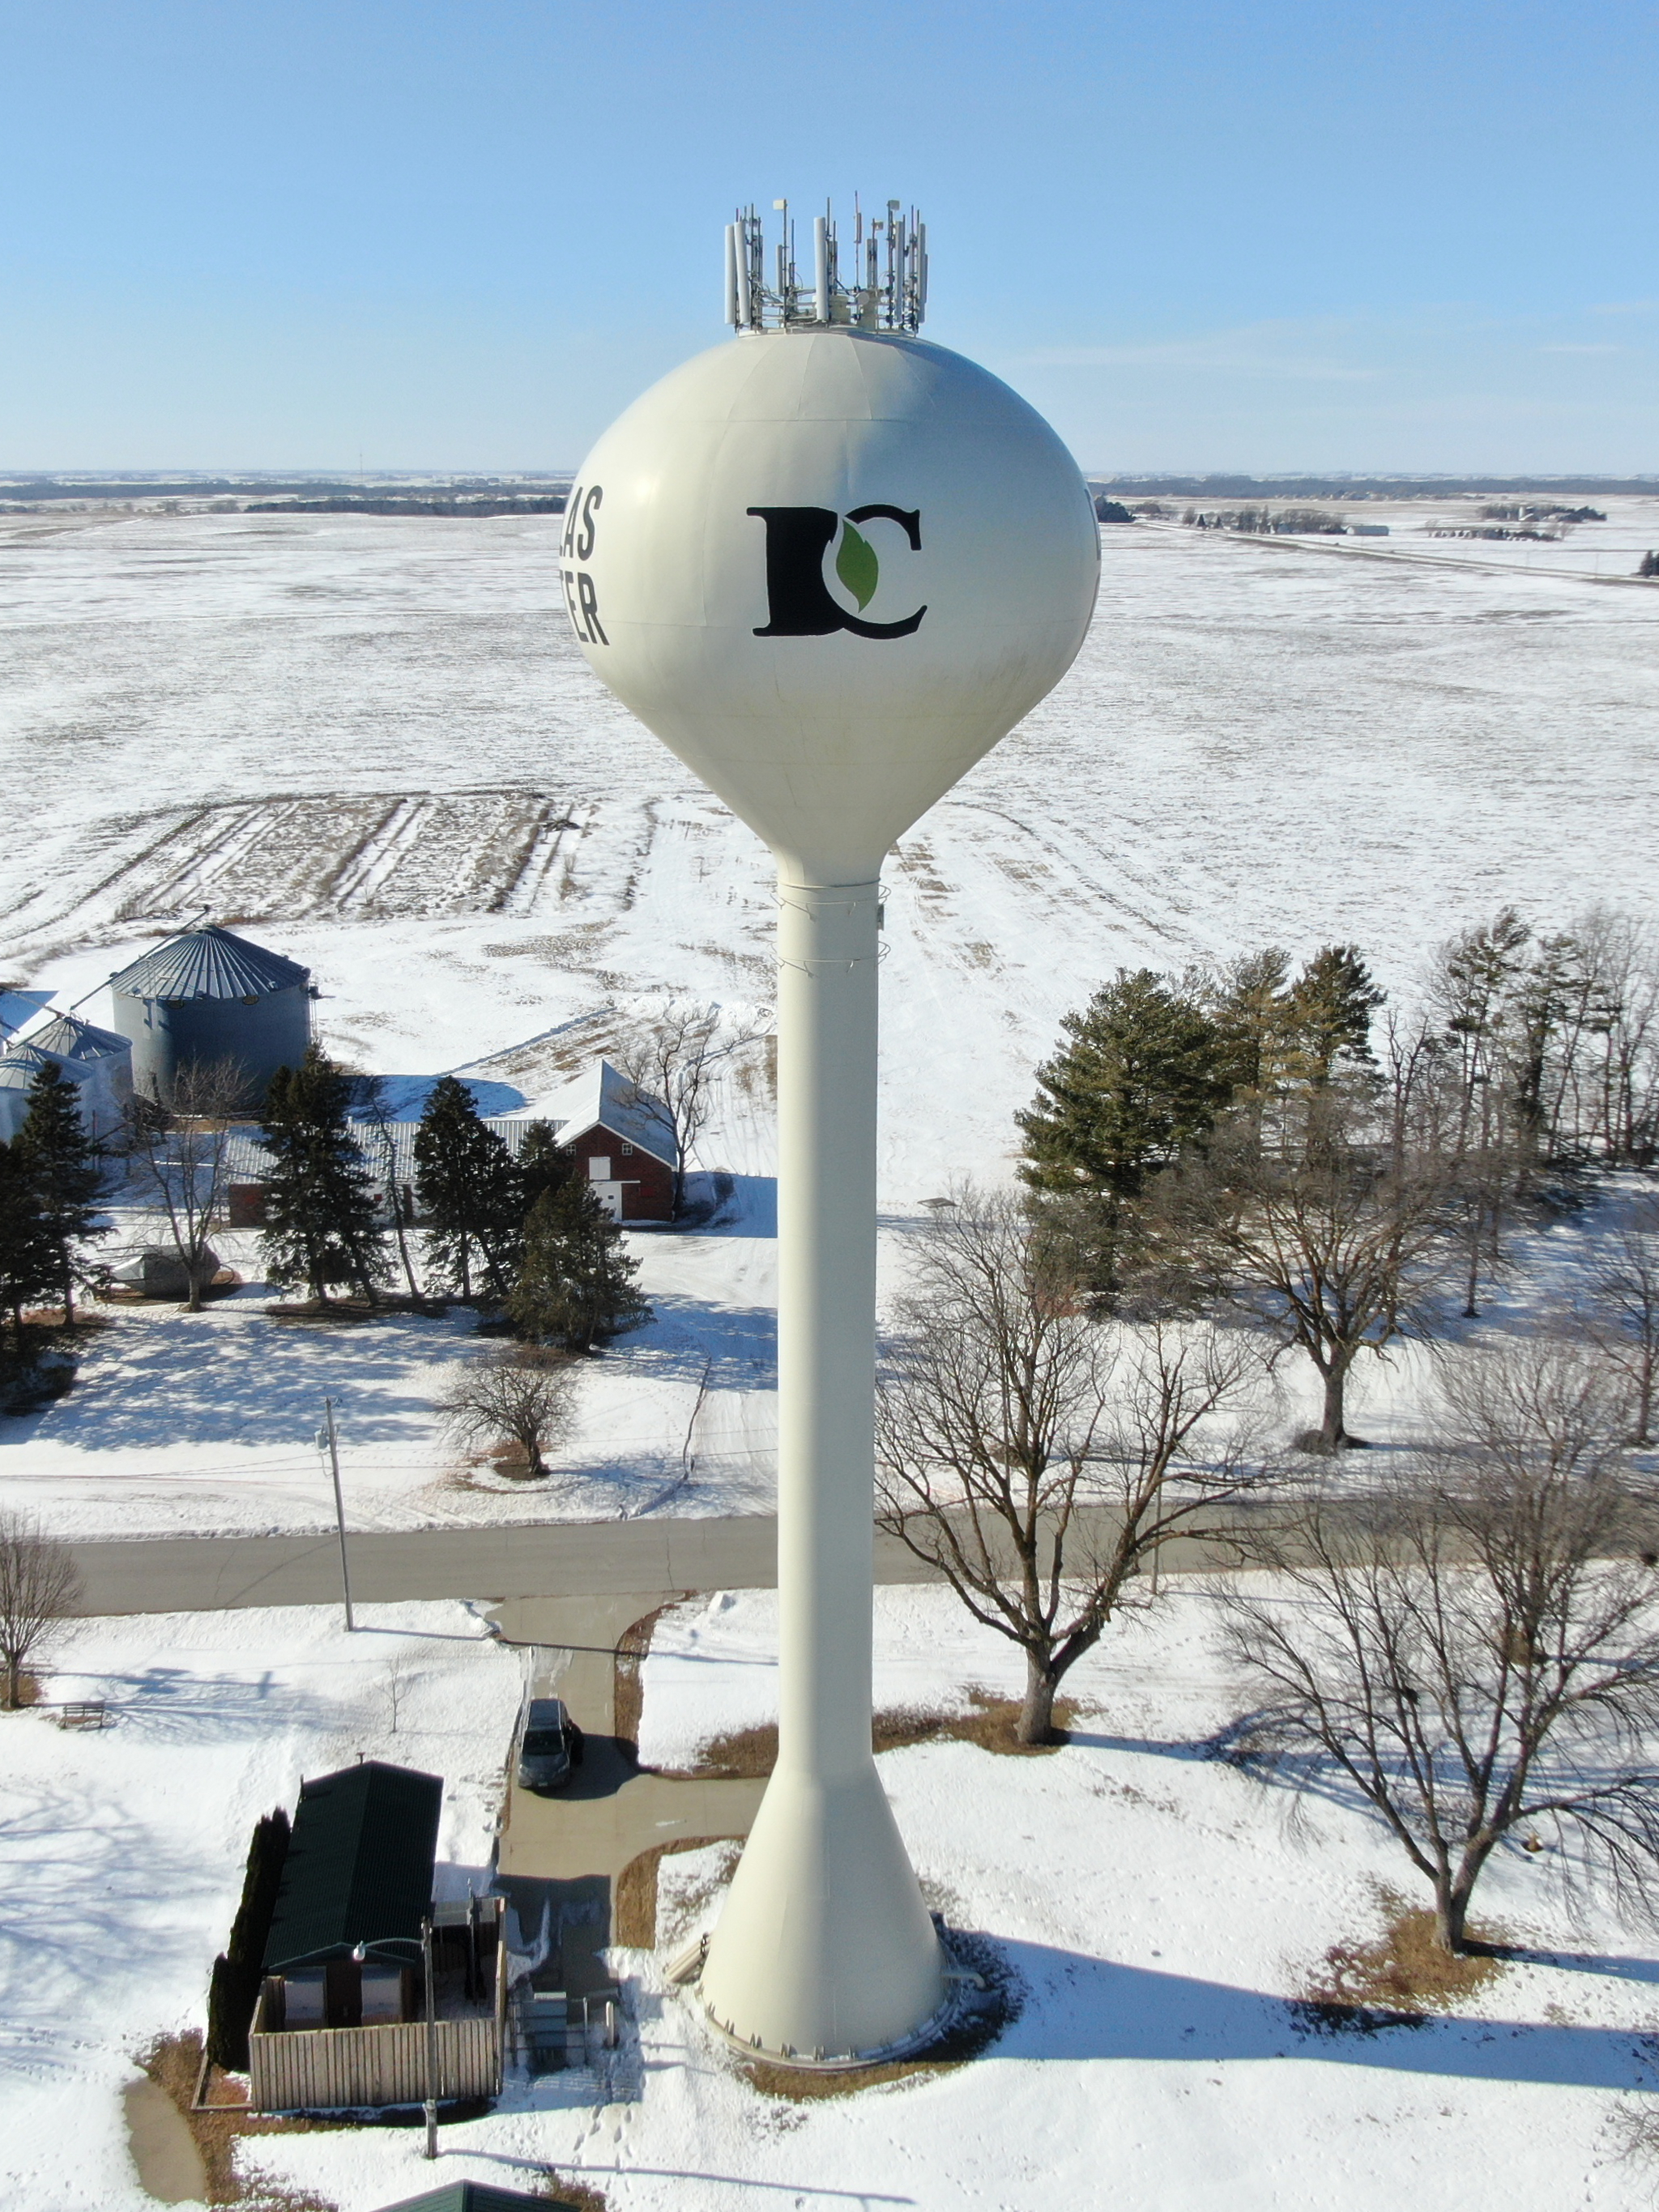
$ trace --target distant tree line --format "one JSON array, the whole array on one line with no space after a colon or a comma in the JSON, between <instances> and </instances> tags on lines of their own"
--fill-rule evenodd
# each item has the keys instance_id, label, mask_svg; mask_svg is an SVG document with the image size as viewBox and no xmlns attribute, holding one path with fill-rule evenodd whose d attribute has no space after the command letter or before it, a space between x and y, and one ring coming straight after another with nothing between
<instances>
[{"instance_id":1,"label":"distant tree line","mask_svg":"<svg viewBox=\"0 0 1659 2212\"><path fill-rule=\"evenodd\" d=\"M1350 526L1336 516L1316 508L1285 508L1275 513L1265 507L1248 507L1234 510L1204 510L1188 507L1181 517L1184 524L1201 529L1218 529L1242 534L1346 534Z\"/></svg>"},{"instance_id":2,"label":"distant tree line","mask_svg":"<svg viewBox=\"0 0 1659 2212\"><path fill-rule=\"evenodd\" d=\"M383 495L353 495L249 501L245 510L249 513L356 514L391 517L410 515L483 519L514 514L551 514L565 513L568 495L561 492L544 495L434 497Z\"/></svg>"}]
</instances>

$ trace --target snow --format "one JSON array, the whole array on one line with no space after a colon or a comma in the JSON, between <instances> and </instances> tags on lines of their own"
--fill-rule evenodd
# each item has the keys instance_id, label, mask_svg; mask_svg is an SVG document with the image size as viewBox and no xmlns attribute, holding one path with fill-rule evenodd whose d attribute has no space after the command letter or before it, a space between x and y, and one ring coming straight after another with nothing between
<instances>
[{"instance_id":1,"label":"snow","mask_svg":"<svg viewBox=\"0 0 1659 2212\"><path fill-rule=\"evenodd\" d=\"M153 514L0 519L0 743L20 804L0 854L6 976L103 1019L102 981L202 908L316 972L325 1041L415 1095L442 1068L474 1077L497 1112L549 1094L666 997L714 998L744 1019L770 1001L773 897L759 844L600 691L569 641L555 573L559 521ZM951 1742L885 1754L881 1768L923 1879L957 1924L994 1940L1026 1987L1025 2008L988 2059L936 2081L798 2108L760 2100L646 1959L622 1958L638 2018L606 2078L518 2086L495 2116L446 2132L438 2175L529 2186L548 2162L586 2172L620 2212L842 2204L1280 2208L1647 2204L1652 2178L1613 2159L1610 2124L1655 2027L1651 1942L1595 1897L1574 1924L1522 1854L1494 1866L1485 1910L1547 1958L1510 1966L1457 2021L1359 2039L1303 2036L1284 2008L1330 1945L1377 1923L1376 1885L1409 1879L1359 1809L1325 1799L1293 1834L1281 1799L1194 1749L1233 1710L1201 1597L1184 1588L1158 1613L1117 1628L1072 1685L1092 1709L1073 1746L1018 1761ZM1164 523L1104 530L1101 610L1079 663L1050 700L900 844L888 872L881 1183L888 1280L900 1232L956 1175L1006 1173L1012 1120L1063 1014L1121 962L1177 969L1263 943L1359 942L1397 994L1437 940L1508 899L1553 925L1596 899L1653 918L1659 591L1622 580L1659 535L1659 501L1621 498L1558 546L1431 538L1468 503L1359 509L1389 540L1234 540ZM142 2204L122 2139L119 2092L152 2035L198 2022L254 1816L361 1750L444 1771L453 1879L483 1867L520 1668L461 1606L384 1607L350 1640L327 1611L84 1623L48 1694L111 1697L118 1725L80 1737L32 1715L1 1720L0 2173L46 2212ZM721 1211L699 1234L634 1238L658 1319L588 1370L583 1424L550 1495L459 1473L431 1418L446 1368L477 1347L465 1316L309 1330L268 1319L255 1284L200 1316L121 1310L68 1398L0 1431L0 1504L29 1504L64 1533L323 1527L331 1501L312 1440L325 1394L340 1401L349 1510L358 1526L764 1508L775 1445L771 1101L758 1052L726 1085L700 1160ZM775 1710L771 1597L732 1592L671 1615L646 1670L644 1744L665 1765ZM878 1592L878 1701L943 1705L1018 1682L1010 1653L936 1591ZM430 2183L413 2130L271 2137L258 2155L277 2177L362 2212ZM1416 1349L1361 1370L1359 1418L1381 1441L1409 1437L1432 1390L1434 1356ZM1525 1242L1499 1326L1571 1284L1587 1230L1570 1223ZM689 1912L708 1865L670 1866L664 1922ZM391 1736L387 1675L397 1652L415 1673ZM1279 1370L1285 1425L1306 1417L1295 1363ZM257 1278L252 1242L229 1237L222 1256ZM154 1226L123 1208L111 1252Z\"/></svg>"},{"instance_id":2,"label":"snow","mask_svg":"<svg viewBox=\"0 0 1659 2212\"><path fill-rule=\"evenodd\" d=\"M50 2212L120 2212L149 2205L127 2158L120 2091L138 2075L135 2058L156 2036L202 2027L211 1960L229 1936L254 1820L280 1803L292 1812L302 1779L373 1756L442 1775L446 1787L439 1847L441 1895L487 1884L501 1771L521 1693L520 1662L462 1604L431 1603L361 1607L359 1632L349 1638L333 1609L302 1608L80 1622L42 1690L47 1700L106 1699L113 1721L100 1732L59 1731L44 1710L0 1717L4 1770L0 1803L0 2196ZM400 1674L392 1728L393 1670Z\"/></svg>"},{"instance_id":3,"label":"snow","mask_svg":"<svg viewBox=\"0 0 1659 2212\"><path fill-rule=\"evenodd\" d=\"M0 744L30 812L0 854L8 974L104 1018L100 983L202 908L314 969L325 1041L412 1101L439 1069L466 1072L499 1112L550 1094L667 997L717 999L741 1020L768 1006L774 905L763 849L596 684L569 638L556 576L559 520L149 514L0 519ZM1619 497L1558 545L1435 539L1427 530L1471 519L1471 501L1370 502L1343 514L1391 525L1388 540L1230 538L1163 521L1103 529L1100 612L1078 665L1052 697L902 842L888 871L881 1180L889 1280L898 1231L957 1175L1005 1176L1034 1069L1073 1008L1120 962L1178 968L1264 942L1358 941L1397 994L1438 939L1508 898L1553 925L1595 899L1654 916L1659 590L1627 580L1641 550L1659 544L1659 500ZM773 1128L764 1054L754 1051L724 1084L699 1164L734 1179L718 1235L633 1238L659 1319L592 1368L582 1426L550 1494L458 1480L431 1416L444 1368L475 1347L462 1320L284 1336L242 1298L195 1323L125 1310L67 1401L0 1430L0 1493L80 1534L322 1527L330 1502L311 1444L325 1392L339 1398L349 1508L367 1525L764 1509L772 1481ZM1420 1379L1409 1364L1362 1370L1366 1419L1403 1419ZM108 1249L146 1241L136 1213ZM224 1255L257 1278L252 1240ZM1285 1370L1289 1419L1304 1387Z\"/></svg>"},{"instance_id":4,"label":"snow","mask_svg":"<svg viewBox=\"0 0 1659 2212\"><path fill-rule=\"evenodd\" d=\"M926 1889L954 1925L991 1939L1024 1988L1024 2008L988 2057L941 2078L796 2107L751 2090L649 1957L616 1952L637 2018L594 2102L523 2108L518 2091L489 2119L446 2131L438 2179L507 2179L545 2163L603 2185L613 2212L710 2212L756 2204L900 2203L933 2212L981 2202L1018 2212L1110 2201L1142 2212L1173 2206L1255 2212L1328 2205L1382 2212L1416 2195L1482 2211L1593 2203L1613 2212L1651 2202L1652 2177L1616 2158L1616 2114L1650 2076L1654 1966L1644 1940L1599 1900L1575 1922L1547 1885L1548 1855L1501 1859L1485 1879L1483 1911L1541 1957L1507 1966L1455 2019L1364 2036L1310 2033L1287 2008L1334 1942L1381 1927L1380 1887L1409 1892L1413 1877L1373 1822L1339 1795L1313 1802L1294 1836L1279 1793L1200 1754L1201 1742L1237 1711L1201 1594L1183 1588L1155 1613L1117 1626L1069 1685L1089 1705L1072 1746L1047 1758L1002 1759L963 1743L933 1744L883 1755L879 1766ZM664 1619L645 1670L644 1742L682 1758L704 1736L773 1711L771 1598L747 1592L696 1601ZM1012 1689L1018 1674L1002 1640L969 1624L948 1591L878 1593L878 1702L959 1702L964 1681ZM422 2185L417 2137L309 2136L259 2146L271 2172L359 2212ZM727 1857L715 1851L665 1862L659 1940L665 1947L708 1922Z\"/></svg>"},{"instance_id":5,"label":"snow","mask_svg":"<svg viewBox=\"0 0 1659 2212\"><path fill-rule=\"evenodd\" d=\"M340 1326L270 1318L273 1287L256 1281L192 1316L167 1303L108 1309L109 1325L86 1345L74 1390L36 1413L0 1421L0 1505L36 1513L62 1536L267 1533L331 1528L334 1509L327 1468L316 1443L326 1396L337 1401L346 1513L353 1528L388 1528L769 1508L775 1431L771 1239L696 1236L636 1239L656 1318L611 1352L582 1364L579 1430L547 1484L528 1485L499 1474L448 1443L439 1425L435 1399L453 1364L491 1350L466 1308L434 1320L402 1313ZM221 1259L258 1273L256 1237L215 1232ZM700 1409L697 1390L706 1371L711 1389ZM125 1224L125 1239L154 1241Z\"/></svg>"}]
</instances>

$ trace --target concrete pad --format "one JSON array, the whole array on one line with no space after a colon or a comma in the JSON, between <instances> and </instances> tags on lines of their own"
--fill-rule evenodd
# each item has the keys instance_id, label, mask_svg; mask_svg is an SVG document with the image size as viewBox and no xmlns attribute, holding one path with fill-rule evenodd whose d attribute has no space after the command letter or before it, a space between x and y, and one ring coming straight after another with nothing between
<instances>
[{"instance_id":1,"label":"concrete pad","mask_svg":"<svg viewBox=\"0 0 1659 2212\"><path fill-rule=\"evenodd\" d=\"M143 2187L151 2197L162 2203L207 2203L208 2176L190 2126L170 2096L155 2082L147 2078L130 2084L123 2094L131 2154Z\"/></svg>"}]
</instances>

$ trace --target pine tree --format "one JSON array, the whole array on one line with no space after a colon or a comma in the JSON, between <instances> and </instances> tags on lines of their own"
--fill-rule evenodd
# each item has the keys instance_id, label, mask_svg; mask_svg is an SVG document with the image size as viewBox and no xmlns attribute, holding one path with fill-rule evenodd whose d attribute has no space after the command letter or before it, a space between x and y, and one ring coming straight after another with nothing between
<instances>
[{"instance_id":1,"label":"pine tree","mask_svg":"<svg viewBox=\"0 0 1659 2212\"><path fill-rule=\"evenodd\" d=\"M266 1225L262 1242L273 1279L282 1283L304 1282L313 1299L325 1302L331 1285L347 1283L373 1302L376 1284L389 1273L384 1229L377 1217L373 1175L347 1128L353 1082L313 1043L298 1069L279 1068L269 1088L261 1135L274 1164L266 1182Z\"/></svg>"},{"instance_id":2,"label":"pine tree","mask_svg":"<svg viewBox=\"0 0 1659 2212\"><path fill-rule=\"evenodd\" d=\"M557 1189L571 1178L574 1169L574 1155L558 1139L556 1125L544 1120L532 1122L525 1132L517 1159L523 1210L526 1218L544 1194Z\"/></svg>"},{"instance_id":3,"label":"pine tree","mask_svg":"<svg viewBox=\"0 0 1659 2212\"><path fill-rule=\"evenodd\" d=\"M1296 1039L1300 1074L1310 1088L1325 1089L1339 1074L1370 1075L1376 1066L1370 1043L1370 1018L1384 1000L1358 949L1350 945L1325 946L1309 961L1290 992L1289 1018Z\"/></svg>"},{"instance_id":4,"label":"pine tree","mask_svg":"<svg viewBox=\"0 0 1659 2212\"><path fill-rule=\"evenodd\" d=\"M1115 981L1098 991L1085 1011L1063 1018L1069 1042L1036 1073L1040 1093L1030 1109L1016 1116L1025 1139L1022 1177L1038 1190L1060 1192L1091 1187L1121 1200L1139 1196L1149 1176L1174 1160L1182 1146L1206 1131L1228 1098L1230 1088L1218 1030L1196 1003L1151 970L1119 970Z\"/></svg>"},{"instance_id":5,"label":"pine tree","mask_svg":"<svg viewBox=\"0 0 1659 2212\"><path fill-rule=\"evenodd\" d=\"M501 1137L484 1126L468 1087L447 1075L434 1085L414 1139L417 1185L429 1261L468 1303L474 1297L474 1255L481 1267L486 1294L498 1301L506 1297L517 1261L525 1208L520 1171Z\"/></svg>"},{"instance_id":6,"label":"pine tree","mask_svg":"<svg viewBox=\"0 0 1659 2212\"><path fill-rule=\"evenodd\" d=\"M1218 975L1201 983L1200 996L1218 1033L1221 1066L1237 1104L1257 1109L1272 1099L1282 1084L1291 1043L1291 1003L1288 981L1290 956L1280 947L1270 946L1236 959Z\"/></svg>"},{"instance_id":7,"label":"pine tree","mask_svg":"<svg viewBox=\"0 0 1659 2212\"><path fill-rule=\"evenodd\" d=\"M573 1176L538 1199L526 1224L524 1256L516 1285L507 1303L507 1312L522 1335L580 1352L649 1320L652 1310L635 1283L639 1263L625 1252L621 1228L607 1214L587 1184Z\"/></svg>"},{"instance_id":8,"label":"pine tree","mask_svg":"<svg viewBox=\"0 0 1659 2212\"><path fill-rule=\"evenodd\" d=\"M15 1352L20 1364L25 1357L24 1307L50 1292L55 1283L56 1253L46 1224L40 1191L24 1152L16 1140L0 1146L0 1302L11 1317Z\"/></svg>"},{"instance_id":9,"label":"pine tree","mask_svg":"<svg viewBox=\"0 0 1659 2212\"><path fill-rule=\"evenodd\" d=\"M99 1148L84 1127L76 1089L54 1062L46 1062L30 1084L28 1115L14 1143L40 1201L40 1225L52 1252L52 1288L58 1293L66 1322L73 1322L73 1294L79 1246L110 1232L95 1225L105 1177Z\"/></svg>"}]
</instances>

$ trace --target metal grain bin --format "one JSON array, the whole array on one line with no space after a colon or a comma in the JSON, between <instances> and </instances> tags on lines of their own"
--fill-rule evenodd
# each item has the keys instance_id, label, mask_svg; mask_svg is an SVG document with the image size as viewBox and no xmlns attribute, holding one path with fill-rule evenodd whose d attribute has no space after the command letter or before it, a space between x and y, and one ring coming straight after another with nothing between
<instances>
[{"instance_id":1,"label":"metal grain bin","mask_svg":"<svg viewBox=\"0 0 1659 2212\"><path fill-rule=\"evenodd\" d=\"M132 1081L138 1094L172 1106L176 1073L185 1065L235 1060L245 1073L244 1105L257 1109L278 1067L299 1064L310 1042L310 970L216 926L210 926L174 937L111 979L112 1027L132 1044Z\"/></svg>"}]
</instances>

